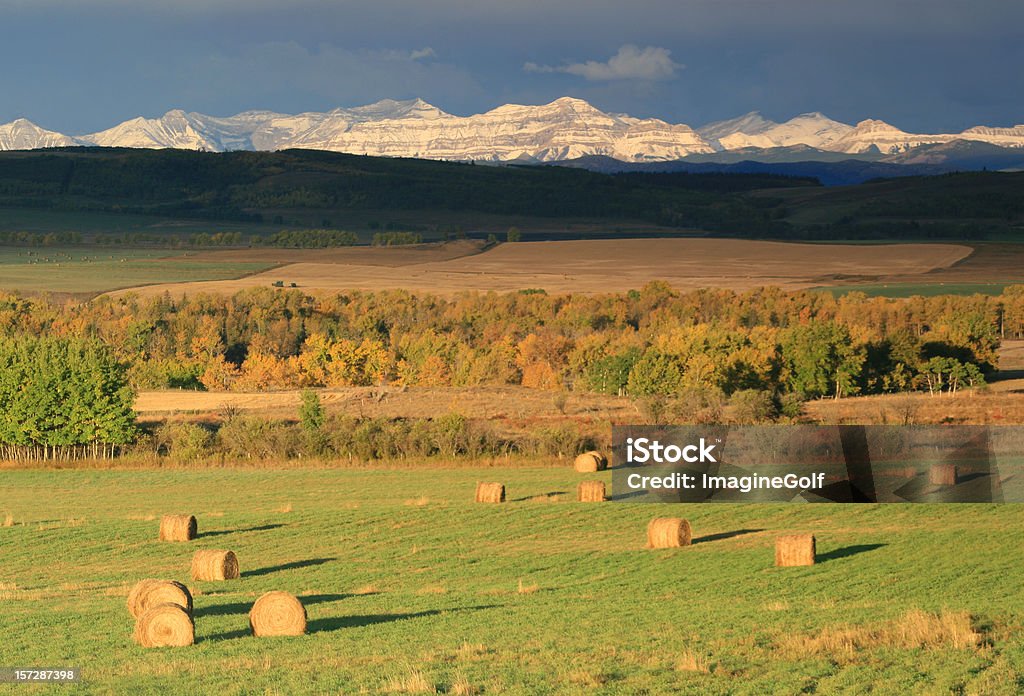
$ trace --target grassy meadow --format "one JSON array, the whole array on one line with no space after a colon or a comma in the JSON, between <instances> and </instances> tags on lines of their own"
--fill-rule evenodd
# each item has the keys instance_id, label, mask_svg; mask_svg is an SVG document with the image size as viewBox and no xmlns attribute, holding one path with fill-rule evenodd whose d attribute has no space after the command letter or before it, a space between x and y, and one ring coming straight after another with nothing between
<instances>
[{"instance_id":1,"label":"grassy meadow","mask_svg":"<svg viewBox=\"0 0 1024 696\"><path fill-rule=\"evenodd\" d=\"M81 294L93 294L116 289L160 283L231 279L270 268L275 263L254 261L234 262L206 259L192 259L196 252L167 250L111 247L0 247L0 289L24 292L61 292Z\"/></svg>"},{"instance_id":2,"label":"grassy meadow","mask_svg":"<svg viewBox=\"0 0 1024 696\"><path fill-rule=\"evenodd\" d=\"M609 472L584 475L560 468L168 469L4 470L0 486L0 665L80 667L85 680L74 692L180 694L208 693L695 694L839 693L916 694L1013 694L1024 690L1024 598L1019 554L1024 542L1017 505L658 505L572 502L580 479L610 480ZM133 644L125 598L132 583L147 576L181 580L195 592L196 646L147 651ZM257 596L275 588L300 595L310 616L308 636L257 640L248 633L247 611ZM201 548L232 548L240 559L242 579L220 583L189 580L190 555ZM811 568L773 568L773 539L782 532L815 532L820 562ZM645 550L646 522L664 514L690 518L696 543L687 549ZM189 511L199 519L200 538L181 544L156 541L160 514ZM498 506L471 503L476 482L504 481L510 502ZM39 693L47 687L27 686L17 693Z\"/></svg>"}]
</instances>

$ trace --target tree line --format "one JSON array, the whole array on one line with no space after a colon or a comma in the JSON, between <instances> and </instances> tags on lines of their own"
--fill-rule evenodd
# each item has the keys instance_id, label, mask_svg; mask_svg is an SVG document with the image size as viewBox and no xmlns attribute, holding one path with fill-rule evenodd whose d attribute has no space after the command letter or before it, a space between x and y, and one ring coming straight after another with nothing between
<instances>
[{"instance_id":1,"label":"tree line","mask_svg":"<svg viewBox=\"0 0 1024 696\"><path fill-rule=\"evenodd\" d=\"M416 386L520 385L540 389L588 391L642 397L708 391L728 396L743 390L763 391L778 399L788 394L807 399L916 390L949 391L980 384L995 367L1000 339L1024 336L1024 286L1010 286L1002 296L883 298L851 293L839 298L820 292L762 289L741 293L715 289L680 293L658 282L621 294L551 296L539 293L467 294L446 298L398 291L352 292L316 298L297 290L258 288L227 296L199 295L182 298L102 297L87 303L7 296L0 298L0 336L46 335L98 339L125 365L133 388L176 388L221 390L249 390L389 384Z\"/></svg>"},{"instance_id":2,"label":"tree line","mask_svg":"<svg viewBox=\"0 0 1024 696\"><path fill-rule=\"evenodd\" d=\"M980 385L996 366L1001 338L1024 338L1024 286L1011 286L1000 296L885 298L766 288L740 293L723 290L678 292L658 281L626 294L550 296L542 293L469 293L447 298L397 291L344 293L316 298L295 290L252 289L228 296L98 298L92 302L0 295L0 456L9 459L73 459L111 456L138 439L131 403L136 389L169 388L255 390L389 384L416 386L520 385L535 389L621 394L641 400L654 422L665 416L715 420L728 402L738 419L754 421L797 415L802 399L920 390L936 394ZM307 398L298 425L230 417L217 432L201 426L169 426L152 435L155 451L220 451L229 456L273 443L272 454L374 457L443 455L455 437L459 452L497 456L511 452L568 452L581 442L579 432L539 433L510 440L459 420L360 419L344 425L350 435L327 437L323 411Z\"/></svg>"}]
</instances>

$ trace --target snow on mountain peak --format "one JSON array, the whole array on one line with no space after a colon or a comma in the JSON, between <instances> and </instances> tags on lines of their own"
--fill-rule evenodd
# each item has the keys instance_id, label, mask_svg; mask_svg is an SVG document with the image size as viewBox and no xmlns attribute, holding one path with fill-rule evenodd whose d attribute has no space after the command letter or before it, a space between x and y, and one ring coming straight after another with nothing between
<instances>
[{"instance_id":1,"label":"snow on mountain peak","mask_svg":"<svg viewBox=\"0 0 1024 696\"><path fill-rule=\"evenodd\" d=\"M246 111L229 117L215 117L174 108L157 118L136 117L100 132L75 138L41 128L22 118L0 127L0 150L88 144L104 146L215 150L269 150L303 148L382 156L495 161L527 160L548 161L598 155L633 162L673 160L718 151L804 147L836 152L897 154L920 145L958 140L987 142L1005 147L1024 147L1024 125L1007 128L977 126L956 134L924 135L906 133L881 120L867 119L854 126L836 121L819 112L806 112L779 124L754 111L732 119L707 124L695 131L687 125L602 111L583 99L565 96L543 105L506 104L480 114L463 117L449 114L421 99L394 100L386 99L363 106L289 115L263 110Z\"/></svg>"},{"instance_id":2,"label":"snow on mountain peak","mask_svg":"<svg viewBox=\"0 0 1024 696\"><path fill-rule=\"evenodd\" d=\"M831 119L821 112L816 111L812 112L806 112L798 115L790 120L806 120L825 121L832 122L832 119Z\"/></svg>"},{"instance_id":3,"label":"snow on mountain peak","mask_svg":"<svg viewBox=\"0 0 1024 696\"><path fill-rule=\"evenodd\" d=\"M410 116L425 118L436 118L447 115L440 109L419 98L400 100L384 99L372 104L341 111L346 111L368 120L394 119Z\"/></svg>"},{"instance_id":4,"label":"snow on mountain peak","mask_svg":"<svg viewBox=\"0 0 1024 696\"><path fill-rule=\"evenodd\" d=\"M866 119L857 123L855 127L855 131L872 133L879 132L903 132L894 126L883 121L875 119Z\"/></svg>"},{"instance_id":5,"label":"snow on mountain peak","mask_svg":"<svg viewBox=\"0 0 1024 696\"><path fill-rule=\"evenodd\" d=\"M11 122L0 126L0 150L22 150L55 147L64 147L78 145L75 139L60 133L44 129L24 118L18 118Z\"/></svg>"},{"instance_id":6,"label":"snow on mountain peak","mask_svg":"<svg viewBox=\"0 0 1024 696\"><path fill-rule=\"evenodd\" d=\"M595 107L585 100L569 96L563 96L552 101L549 105L557 105L564 106L581 107L587 109L594 109Z\"/></svg>"},{"instance_id":7,"label":"snow on mountain peak","mask_svg":"<svg viewBox=\"0 0 1024 696\"><path fill-rule=\"evenodd\" d=\"M875 119L866 119L857 123L855 128L835 144L836 150L853 154L869 152L875 149L884 154L897 154L924 144L946 142L953 140L955 136L942 134L936 135L913 134L905 132L886 122Z\"/></svg>"},{"instance_id":8,"label":"snow on mountain peak","mask_svg":"<svg viewBox=\"0 0 1024 696\"><path fill-rule=\"evenodd\" d=\"M740 133L747 135L756 135L779 124L765 118L756 110L735 118L711 123L696 129L701 136L710 141Z\"/></svg>"},{"instance_id":9,"label":"snow on mountain peak","mask_svg":"<svg viewBox=\"0 0 1024 696\"><path fill-rule=\"evenodd\" d=\"M759 112L752 112L738 118L709 124L697 130L701 135L723 150L732 150L751 147L760 148L790 147L797 145L803 145L826 150L830 144L850 131L853 127L833 120L818 112L801 114L783 123L778 123L765 119Z\"/></svg>"}]
</instances>

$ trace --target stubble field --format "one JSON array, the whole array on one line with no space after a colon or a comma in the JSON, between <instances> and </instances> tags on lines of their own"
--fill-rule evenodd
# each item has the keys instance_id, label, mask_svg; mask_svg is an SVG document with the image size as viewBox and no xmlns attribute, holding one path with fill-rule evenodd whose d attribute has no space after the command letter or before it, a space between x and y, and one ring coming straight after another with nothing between
<instances>
[{"instance_id":1,"label":"stubble field","mask_svg":"<svg viewBox=\"0 0 1024 696\"><path fill-rule=\"evenodd\" d=\"M445 295L466 291L501 292L535 289L553 293L604 293L636 289L653 280L663 280L682 291L706 287L742 290L771 285L788 289L819 288L841 293L857 290L872 295L998 294L1007 284L1024 283L1024 244L811 244L706 238L533 241L487 247L479 241L466 240L399 247L347 247L331 249L260 248L209 250L134 249L94 247L3 247L0 251L0 289L33 293L52 292L89 296L102 293L150 296L157 294L233 293L243 289L294 283L302 291L314 294L354 290L399 289Z\"/></svg>"},{"instance_id":2,"label":"stubble field","mask_svg":"<svg viewBox=\"0 0 1024 696\"><path fill-rule=\"evenodd\" d=\"M540 288L550 293L591 293L620 292L639 288L653 280L663 280L681 290L711 287L744 290L768 285L796 289L835 283L838 279L919 276L953 265L971 255L971 247L953 244L825 245L738 240L688 238L526 242L499 245L479 253L479 246L462 241L447 259L439 249L416 256L400 249L358 248L334 253L267 250L205 252L198 257L203 260L287 260L279 268L233 280L157 284L113 293L135 292L141 295L209 292L232 293L247 288L294 283L305 292L399 289L445 295L465 291L511 291Z\"/></svg>"}]
</instances>

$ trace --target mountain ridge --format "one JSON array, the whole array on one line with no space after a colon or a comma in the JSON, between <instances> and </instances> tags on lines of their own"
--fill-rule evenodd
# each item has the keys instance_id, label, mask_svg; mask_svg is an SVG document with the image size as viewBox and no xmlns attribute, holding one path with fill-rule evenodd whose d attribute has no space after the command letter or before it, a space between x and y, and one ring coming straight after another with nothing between
<instances>
[{"instance_id":1,"label":"mountain ridge","mask_svg":"<svg viewBox=\"0 0 1024 696\"><path fill-rule=\"evenodd\" d=\"M421 99L397 100L387 99L363 106L293 114L254 109L224 118L174 108L157 118L136 117L95 133L73 136L45 129L23 118L0 126L0 150L79 146L126 147L155 149L176 148L205 151L312 149L377 156L488 162L553 162L596 156L634 163L675 161L689 157L806 146L816 151L865 156L902 154L925 145L969 141L1009 148L1024 148L1024 127L974 126L958 133L929 134L909 133L878 119L865 119L854 125L838 122L819 112L802 113L780 124L755 111L732 119L710 123L695 129L689 125L602 111L584 100L566 96L542 105L505 104L474 116L455 116Z\"/></svg>"}]
</instances>

